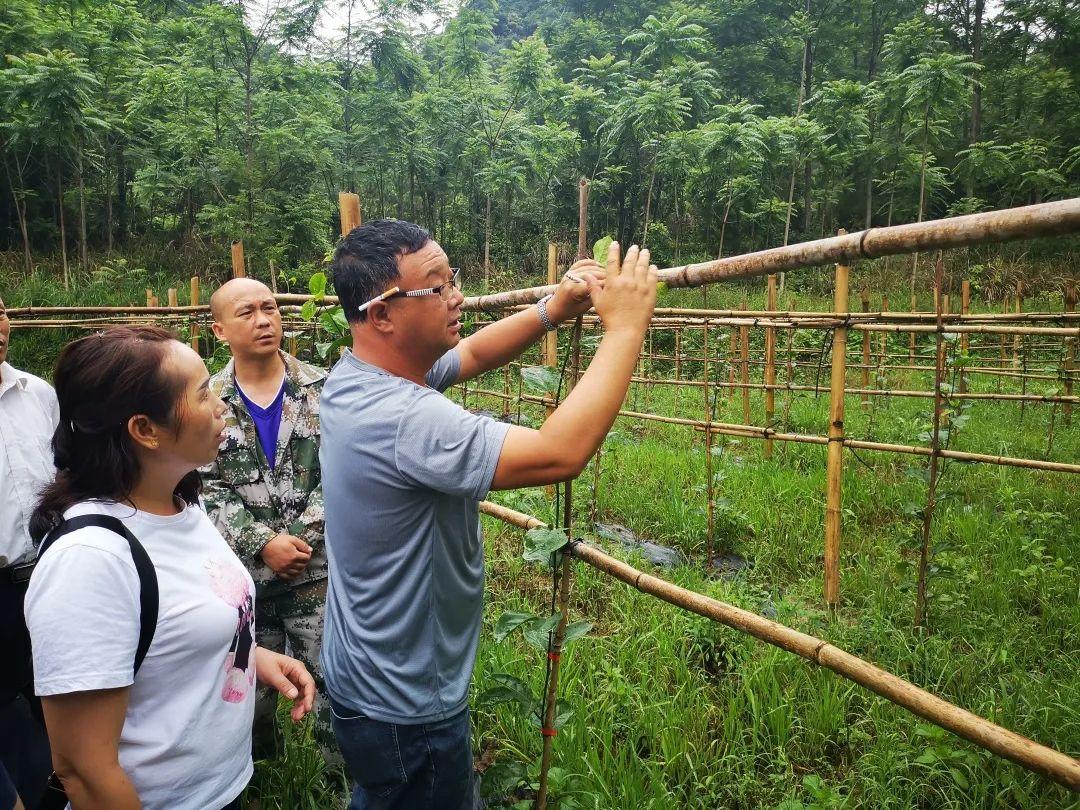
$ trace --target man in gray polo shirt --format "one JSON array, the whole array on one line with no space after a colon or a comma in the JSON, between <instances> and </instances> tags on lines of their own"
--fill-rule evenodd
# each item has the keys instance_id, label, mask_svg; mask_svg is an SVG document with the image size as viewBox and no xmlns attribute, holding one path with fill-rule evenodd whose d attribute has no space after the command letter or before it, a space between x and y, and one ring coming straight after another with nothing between
<instances>
[{"instance_id":1,"label":"man in gray polo shirt","mask_svg":"<svg viewBox=\"0 0 1080 810\"><path fill-rule=\"evenodd\" d=\"M602 441L622 404L655 303L656 283L648 253L632 246L622 262L617 243L609 252L606 271L590 260L577 263L554 295L463 340L459 338L462 297L446 255L422 228L403 221L377 220L352 231L337 248L333 265L334 283L350 326L353 344L327 377L321 396L321 459L326 518L325 535L330 569L322 657L334 731L355 785L350 808L470 808L478 806L472 763L467 697L481 624L484 577L483 548L477 503L491 490L550 484L578 475ZM560 321L585 312L592 305L601 317L606 331L592 363L573 391L538 431L513 426L467 412L440 392L454 384L508 363Z\"/></svg>"}]
</instances>

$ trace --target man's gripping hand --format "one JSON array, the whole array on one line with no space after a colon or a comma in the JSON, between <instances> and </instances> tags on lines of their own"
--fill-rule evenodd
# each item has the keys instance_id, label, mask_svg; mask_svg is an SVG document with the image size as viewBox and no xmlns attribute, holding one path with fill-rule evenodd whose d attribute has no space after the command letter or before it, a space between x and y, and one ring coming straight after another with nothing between
<instances>
[{"instance_id":1,"label":"man's gripping hand","mask_svg":"<svg viewBox=\"0 0 1080 810\"><path fill-rule=\"evenodd\" d=\"M302 573L311 559L312 549L306 542L299 538L288 534L277 534L261 550L260 555L265 563L284 581L291 581Z\"/></svg>"},{"instance_id":2,"label":"man's gripping hand","mask_svg":"<svg viewBox=\"0 0 1080 810\"><path fill-rule=\"evenodd\" d=\"M586 313L592 306L593 294L603 291L606 273L603 268L592 258L584 258L575 262L563 279L547 307L549 318L555 323L560 323Z\"/></svg>"}]
</instances>

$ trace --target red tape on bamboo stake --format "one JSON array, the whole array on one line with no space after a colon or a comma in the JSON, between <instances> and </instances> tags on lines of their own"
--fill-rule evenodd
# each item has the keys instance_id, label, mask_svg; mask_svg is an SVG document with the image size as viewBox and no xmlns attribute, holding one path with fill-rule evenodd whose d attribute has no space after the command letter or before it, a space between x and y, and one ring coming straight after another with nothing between
<instances>
[{"instance_id":1,"label":"red tape on bamboo stake","mask_svg":"<svg viewBox=\"0 0 1080 810\"><path fill-rule=\"evenodd\" d=\"M542 736L547 737L555 737L558 733L557 729L551 728L542 728L541 731Z\"/></svg>"}]
</instances>

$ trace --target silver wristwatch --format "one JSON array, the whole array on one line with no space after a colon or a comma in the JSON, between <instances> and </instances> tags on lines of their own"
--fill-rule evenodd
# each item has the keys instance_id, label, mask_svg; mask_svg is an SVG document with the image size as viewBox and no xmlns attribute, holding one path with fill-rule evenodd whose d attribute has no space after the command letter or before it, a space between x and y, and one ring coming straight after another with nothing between
<instances>
[{"instance_id":1,"label":"silver wristwatch","mask_svg":"<svg viewBox=\"0 0 1080 810\"><path fill-rule=\"evenodd\" d=\"M542 298L537 302L537 306L539 317L546 331L554 331L559 327L550 320L547 311L547 304L554 296L554 294L548 294Z\"/></svg>"}]
</instances>

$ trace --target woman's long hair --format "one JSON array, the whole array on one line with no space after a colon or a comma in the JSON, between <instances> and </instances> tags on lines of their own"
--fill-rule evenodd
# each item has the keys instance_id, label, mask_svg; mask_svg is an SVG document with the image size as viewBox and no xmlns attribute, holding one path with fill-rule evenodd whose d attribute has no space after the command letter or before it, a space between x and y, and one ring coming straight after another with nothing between
<instances>
[{"instance_id":1,"label":"woman's long hair","mask_svg":"<svg viewBox=\"0 0 1080 810\"><path fill-rule=\"evenodd\" d=\"M64 512L78 502L91 499L122 501L129 497L142 472L128 428L129 418L140 414L165 427L179 431L184 383L167 362L170 342L176 339L167 331L154 326L116 327L75 341L65 346L58 358L53 379L59 405L59 424L51 440L57 476L44 490L30 520L30 534L37 541L62 521ZM201 485L197 470L182 478L174 493L188 504L197 504Z\"/></svg>"}]
</instances>

